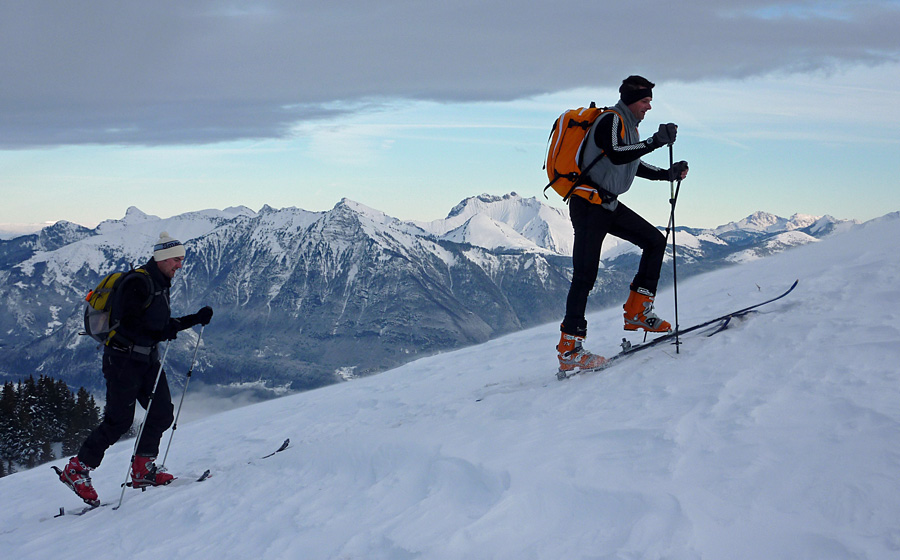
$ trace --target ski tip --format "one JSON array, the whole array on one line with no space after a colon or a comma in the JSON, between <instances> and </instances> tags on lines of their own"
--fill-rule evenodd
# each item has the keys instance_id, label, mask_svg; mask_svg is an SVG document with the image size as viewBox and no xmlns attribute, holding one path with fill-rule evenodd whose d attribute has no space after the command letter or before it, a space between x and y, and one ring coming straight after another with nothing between
<instances>
[{"instance_id":1,"label":"ski tip","mask_svg":"<svg viewBox=\"0 0 900 560\"><path fill-rule=\"evenodd\" d=\"M273 456L278 453L283 451L289 447L290 443L290 439L288 437L276 450L260 458L265 459Z\"/></svg>"}]
</instances>

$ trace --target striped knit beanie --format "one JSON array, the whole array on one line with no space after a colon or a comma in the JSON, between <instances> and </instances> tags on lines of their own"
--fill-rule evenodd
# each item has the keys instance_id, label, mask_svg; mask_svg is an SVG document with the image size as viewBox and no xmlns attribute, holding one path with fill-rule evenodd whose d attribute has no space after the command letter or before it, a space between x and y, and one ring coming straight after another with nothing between
<instances>
[{"instance_id":1,"label":"striped knit beanie","mask_svg":"<svg viewBox=\"0 0 900 560\"><path fill-rule=\"evenodd\" d=\"M155 261L158 262L172 258L179 257L184 258L186 253L184 247L180 241L169 236L168 232L161 232L159 239L155 242L153 256Z\"/></svg>"}]
</instances>

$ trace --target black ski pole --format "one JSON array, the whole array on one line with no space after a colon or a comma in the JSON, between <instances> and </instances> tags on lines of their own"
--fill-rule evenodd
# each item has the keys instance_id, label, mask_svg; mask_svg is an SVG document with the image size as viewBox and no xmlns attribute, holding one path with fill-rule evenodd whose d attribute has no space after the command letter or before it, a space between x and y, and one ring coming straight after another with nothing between
<instances>
[{"instance_id":1,"label":"black ski pole","mask_svg":"<svg viewBox=\"0 0 900 560\"><path fill-rule=\"evenodd\" d=\"M124 496L126 486L131 473L132 466L136 457L137 450L144 428L156 391L170 345L170 343L167 343L156 377L151 394L149 396L148 402L143 419L140 425L130 461L128 467L128 471L125 480L122 485L122 490L118 504L112 509L116 510L121 507Z\"/></svg>"},{"instance_id":2,"label":"black ski pole","mask_svg":"<svg viewBox=\"0 0 900 560\"><path fill-rule=\"evenodd\" d=\"M186 375L185 385L174 420L168 444L162 461L159 466L160 470L164 468L167 457L177 425L178 420L186 393L192 374L193 369L205 326L201 324L201 328L193 354L191 363L188 371Z\"/></svg>"},{"instance_id":3,"label":"black ski pole","mask_svg":"<svg viewBox=\"0 0 900 560\"><path fill-rule=\"evenodd\" d=\"M676 353L680 353L679 323L678 310L677 271L676 237L675 224L675 210L678 194L680 190L681 180L679 176L676 189L674 178L670 176L670 204L671 208L670 215L669 224L666 231L667 237L671 228L672 235L673 277L674 304L675 314L675 337ZM674 165L673 144L669 143L669 152L670 170Z\"/></svg>"}]
</instances>

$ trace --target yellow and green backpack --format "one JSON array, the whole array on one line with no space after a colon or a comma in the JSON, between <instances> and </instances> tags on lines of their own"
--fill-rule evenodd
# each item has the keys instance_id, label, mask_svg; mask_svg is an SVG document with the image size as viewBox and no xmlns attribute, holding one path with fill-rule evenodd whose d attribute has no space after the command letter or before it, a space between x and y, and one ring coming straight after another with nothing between
<instances>
[{"instance_id":1,"label":"yellow and green backpack","mask_svg":"<svg viewBox=\"0 0 900 560\"><path fill-rule=\"evenodd\" d=\"M115 336L118 320L111 324L113 307L117 300L117 296L121 287L125 284L125 280L136 274L145 279L150 289L150 294L144 304L145 309L149 306L153 298L152 282L148 272L143 269L139 268L121 272L113 272L104 277L98 285L88 293L85 299L87 303L84 314L84 322L85 332L81 333L89 336L102 345L106 345Z\"/></svg>"}]
</instances>

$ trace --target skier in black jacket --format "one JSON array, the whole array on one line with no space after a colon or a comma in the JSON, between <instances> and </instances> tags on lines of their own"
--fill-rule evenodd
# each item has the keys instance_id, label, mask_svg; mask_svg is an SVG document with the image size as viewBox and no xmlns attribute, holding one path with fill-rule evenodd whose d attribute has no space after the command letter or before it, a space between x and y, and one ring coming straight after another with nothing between
<instances>
[{"instance_id":1,"label":"skier in black jacket","mask_svg":"<svg viewBox=\"0 0 900 560\"><path fill-rule=\"evenodd\" d=\"M642 142L637 127L651 108L653 83L640 76L628 76L621 85L619 102L595 121L583 144L582 161L592 161L600 155L605 156L591 168L581 186L569 200L569 211L575 235L573 250L573 276L567 299L565 316L560 327L561 335L557 348L560 372L600 367L607 359L586 350L583 345L587 332L585 313L588 296L597 278L602 244L606 235L612 235L635 244L643 251L639 266L630 287L629 296L624 306L624 329L631 331L641 329L650 332L667 332L672 326L653 313L653 304L665 252L665 237L650 223L619 201L619 196L629 190L635 177L660 181L685 179L689 165L683 161L675 163L668 169L659 168L642 161L640 157L675 141L678 127L673 123L661 124L658 131Z\"/></svg>"},{"instance_id":2,"label":"skier in black jacket","mask_svg":"<svg viewBox=\"0 0 900 560\"><path fill-rule=\"evenodd\" d=\"M174 477L157 468L154 462L159 450L160 438L173 422L173 407L165 372L161 370L158 348L160 342L175 339L178 332L198 324L207 325L213 314L212 307L204 306L197 313L174 319L170 316L169 291L174 274L184 265L185 249L181 243L163 232L155 245L152 258L136 272L129 274L115 292L110 323L116 324L115 333L104 348L102 367L107 387L105 412L102 422L85 440L76 456L71 458L60 476L61 481L71 487L85 502L95 505L99 503L96 491L92 486L89 472L100 465L106 450L128 431L133 424L136 401L146 409L155 383L157 384L136 451L131 473L133 487L137 488L168 484Z\"/></svg>"}]
</instances>

